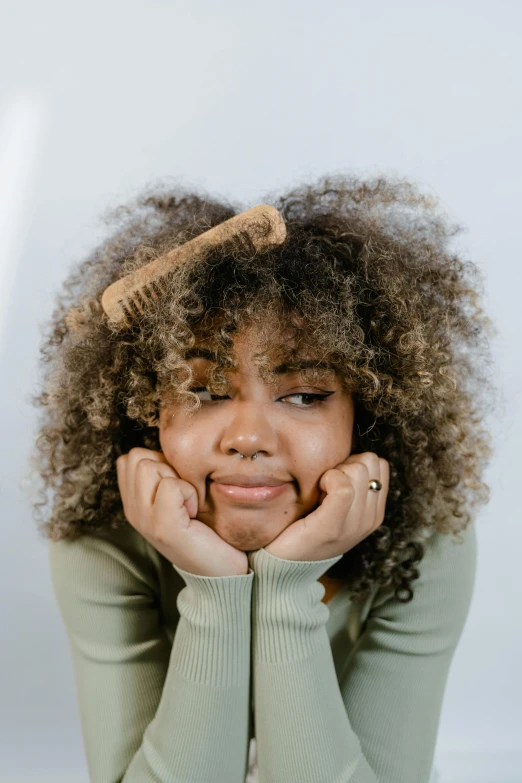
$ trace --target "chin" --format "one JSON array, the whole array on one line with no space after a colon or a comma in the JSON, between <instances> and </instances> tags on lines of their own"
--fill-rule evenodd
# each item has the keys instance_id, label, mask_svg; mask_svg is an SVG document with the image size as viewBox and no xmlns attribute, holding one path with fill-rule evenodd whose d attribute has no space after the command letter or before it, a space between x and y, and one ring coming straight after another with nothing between
<instances>
[{"instance_id":1,"label":"chin","mask_svg":"<svg viewBox=\"0 0 522 783\"><path fill-rule=\"evenodd\" d=\"M277 537L283 528L276 530L267 531L262 525L249 525L244 522L234 525L229 522L221 526L219 523L211 524L212 529L225 541L238 550L246 552L257 550L266 546Z\"/></svg>"},{"instance_id":2,"label":"chin","mask_svg":"<svg viewBox=\"0 0 522 783\"><path fill-rule=\"evenodd\" d=\"M253 532L250 533L243 530L232 531L228 530L226 534L221 535L218 530L216 531L225 541L235 548L241 551L248 552L257 550L266 546L276 537L274 535L266 536L257 535Z\"/></svg>"}]
</instances>

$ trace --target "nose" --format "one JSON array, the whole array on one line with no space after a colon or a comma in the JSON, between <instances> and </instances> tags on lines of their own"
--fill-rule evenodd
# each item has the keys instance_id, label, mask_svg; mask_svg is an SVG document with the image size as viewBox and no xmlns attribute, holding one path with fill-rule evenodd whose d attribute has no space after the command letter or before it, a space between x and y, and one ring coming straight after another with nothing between
<instances>
[{"instance_id":1,"label":"nose","mask_svg":"<svg viewBox=\"0 0 522 783\"><path fill-rule=\"evenodd\" d=\"M256 453L267 456L275 453L277 446L277 437L273 425L270 421L263 406L258 403L248 403L235 401L234 410L223 431L221 442L221 451L228 455L243 454L245 458L251 457Z\"/></svg>"}]
</instances>

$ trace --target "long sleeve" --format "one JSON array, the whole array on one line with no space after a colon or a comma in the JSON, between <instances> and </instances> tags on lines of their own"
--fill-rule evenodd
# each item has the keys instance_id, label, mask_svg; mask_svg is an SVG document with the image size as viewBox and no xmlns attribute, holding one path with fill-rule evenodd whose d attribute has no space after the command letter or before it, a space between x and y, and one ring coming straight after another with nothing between
<instances>
[{"instance_id":1,"label":"long sleeve","mask_svg":"<svg viewBox=\"0 0 522 783\"><path fill-rule=\"evenodd\" d=\"M419 565L420 577L413 582L414 598L407 604L396 600L391 589L378 589L361 633L345 661L338 681L326 628L329 610L321 601L326 589L317 581L340 557L317 561L285 561L261 549L248 554L254 573L252 624L252 654L256 736L260 783L428 783L431 771L443 697L450 664L466 620L473 592L476 566L476 533L472 524L462 533L463 543L454 540L452 536L436 533L425 542L426 554Z\"/></svg>"},{"instance_id":2,"label":"long sleeve","mask_svg":"<svg viewBox=\"0 0 522 783\"><path fill-rule=\"evenodd\" d=\"M72 650L83 737L91 783L244 783L247 768L250 707L251 598L253 571L243 576L204 577L176 569L187 585L178 592L179 622L171 645L161 625L157 594L145 548L129 547L129 537L122 534L117 542L91 536L51 543L49 553L53 586Z\"/></svg>"}]
</instances>

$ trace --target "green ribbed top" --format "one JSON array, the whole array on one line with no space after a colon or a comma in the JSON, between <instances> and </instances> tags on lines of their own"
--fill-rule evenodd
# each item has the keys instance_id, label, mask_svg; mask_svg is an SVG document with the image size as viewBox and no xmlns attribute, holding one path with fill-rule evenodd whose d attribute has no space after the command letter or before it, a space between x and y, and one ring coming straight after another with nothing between
<instances>
[{"instance_id":1,"label":"green ribbed top","mask_svg":"<svg viewBox=\"0 0 522 783\"><path fill-rule=\"evenodd\" d=\"M249 554L249 573L243 576L205 577L182 571L162 556L132 527L68 541L50 542L49 553L52 582L72 653L82 733L91 783L246 783L251 738L257 750L256 778L261 783L429 783L444 692L451 661L467 617L473 593L477 556L476 530L471 523L461 544L451 536L434 533L427 542L413 601L405 605L394 598L391 590L375 587L365 605L352 604L345 586L324 605L325 587L317 581L342 556L316 561L282 560L261 549Z\"/></svg>"}]
</instances>

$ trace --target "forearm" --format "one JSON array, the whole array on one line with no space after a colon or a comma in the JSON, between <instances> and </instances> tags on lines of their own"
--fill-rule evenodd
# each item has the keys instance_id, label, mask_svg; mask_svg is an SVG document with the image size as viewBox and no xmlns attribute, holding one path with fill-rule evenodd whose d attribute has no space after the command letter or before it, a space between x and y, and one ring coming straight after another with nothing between
<instances>
[{"instance_id":1,"label":"forearm","mask_svg":"<svg viewBox=\"0 0 522 783\"><path fill-rule=\"evenodd\" d=\"M362 752L360 743L350 724L340 691L325 623L329 615L327 607L320 601L325 589L316 581L339 557L312 563L281 561L275 563L266 552L260 550L253 555L255 573L253 595L253 666L257 751L261 782L282 783L377 783L377 779Z\"/></svg>"},{"instance_id":2,"label":"forearm","mask_svg":"<svg viewBox=\"0 0 522 783\"><path fill-rule=\"evenodd\" d=\"M179 621L161 699L155 716L144 732L142 744L128 768L122 783L207 783L211 780L244 783L247 768L250 701L250 634L252 573L241 577L227 578L201 578L188 574L188 584L178 595ZM186 572L179 571L185 579Z\"/></svg>"}]
</instances>

